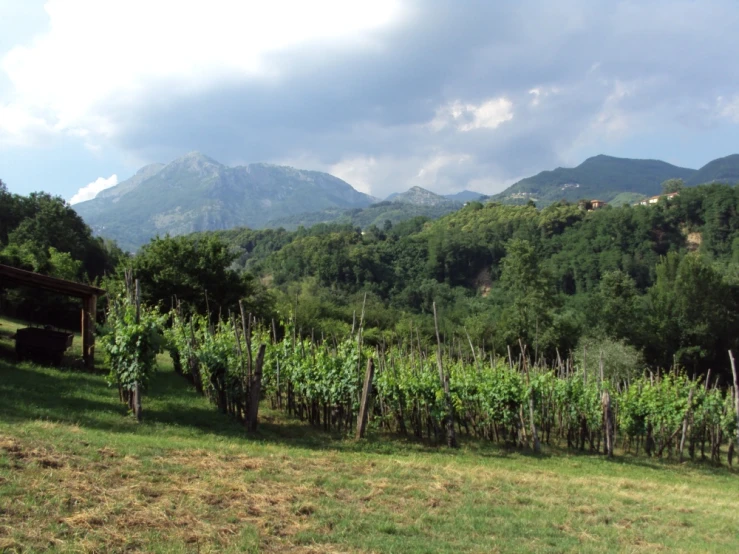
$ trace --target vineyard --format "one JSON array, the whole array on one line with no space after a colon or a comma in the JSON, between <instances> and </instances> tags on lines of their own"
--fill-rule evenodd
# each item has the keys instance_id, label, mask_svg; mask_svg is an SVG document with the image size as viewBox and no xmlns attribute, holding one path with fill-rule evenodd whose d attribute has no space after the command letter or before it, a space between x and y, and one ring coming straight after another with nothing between
<instances>
[{"instance_id":1,"label":"vineyard","mask_svg":"<svg viewBox=\"0 0 739 554\"><path fill-rule=\"evenodd\" d=\"M113 322L105 343L112 368L111 379L123 391L145 387L157 347L151 338L153 326L159 325L177 372L185 377L221 411L255 431L260 400L266 399L272 406L326 431L363 436L366 421L371 428L456 447L459 436L540 451L543 444L613 456L615 451L661 457L701 459L734 464L739 410L735 387L720 383L717 379L690 378L679 369L623 380L608 372L602 352L596 368L575 363L572 356L549 365L543 360L532 360L525 345L519 343L516 357L510 347L507 358L498 357L461 340L445 346L437 335L437 347L429 352L418 337L375 346L363 345L361 322L358 331L345 339L305 337L290 322L281 327L281 339L276 324L262 325L245 312L214 323L203 316L184 317L177 309L171 313L171 325L164 329L162 315L131 307L135 302L113 303L108 320ZM132 357L130 362L121 361L122 354Z\"/></svg>"},{"instance_id":2,"label":"vineyard","mask_svg":"<svg viewBox=\"0 0 739 554\"><path fill-rule=\"evenodd\" d=\"M630 384L629 391L654 394L642 404L670 402L694 383L683 454L700 459L703 446L707 463L671 463L666 456L678 458L684 418L679 407L668 421L641 419L653 428L653 457L644 457L648 431L636 429L628 438L620 385L610 389L609 366L604 359L603 393L610 390L615 426L616 461L589 452L605 440L598 366L585 368L586 380L564 359L561 370L546 370L543 363L524 366L524 360L483 357L479 347L475 359L467 341L451 341L442 350L443 376L448 377L458 449L428 447L446 441L446 390L439 377L438 346L370 345L356 334L345 340L299 338L300 329L260 324L239 315L221 323L181 318L173 325L160 314L121 297L118 304L119 322L108 321L104 349L121 362L107 375L9 361L0 355L0 482L0 551L295 552L365 552L690 551L736 552L736 470L711 464L713 432L703 420L713 411L728 416L727 397L712 377L710 386L670 374ZM574 407L571 423L557 404L566 397L586 397L592 418L581 445L580 407ZM364 440L345 440L341 437L356 436L368 366L374 370L367 406L368 430ZM258 430L247 432L259 357L264 344ZM23 324L1 319L0 351L13 352L8 335ZM532 456L531 407L544 456ZM730 427L722 431L718 452L725 467ZM140 421L130 415L132 393L139 385ZM173 356L155 351L181 347L179 372L173 368ZM244 325L251 341L251 380ZM147 357L128 346L143 344ZM568 431L573 454L566 455ZM118 379L123 403L115 391ZM195 385L194 366L202 392Z\"/></svg>"}]
</instances>

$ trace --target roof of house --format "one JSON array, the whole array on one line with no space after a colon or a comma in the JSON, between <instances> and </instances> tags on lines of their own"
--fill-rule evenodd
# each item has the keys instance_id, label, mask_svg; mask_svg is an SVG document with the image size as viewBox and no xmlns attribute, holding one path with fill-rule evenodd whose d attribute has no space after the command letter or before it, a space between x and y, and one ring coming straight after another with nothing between
<instances>
[{"instance_id":1,"label":"roof of house","mask_svg":"<svg viewBox=\"0 0 739 554\"><path fill-rule=\"evenodd\" d=\"M53 277L0 264L0 285L5 284L27 286L39 288L73 297L84 298L92 296L101 296L106 294L105 290L97 287Z\"/></svg>"}]
</instances>

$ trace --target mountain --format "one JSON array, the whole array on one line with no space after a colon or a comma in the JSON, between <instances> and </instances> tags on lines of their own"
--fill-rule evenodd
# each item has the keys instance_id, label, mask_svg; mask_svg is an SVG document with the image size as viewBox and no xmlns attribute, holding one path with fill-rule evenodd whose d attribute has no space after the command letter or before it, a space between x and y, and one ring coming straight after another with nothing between
<instances>
[{"instance_id":1,"label":"mountain","mask_svg":"<svg viewBox=\"0 0 739 554\"><path fill-rule=\"evenodd\" d=\"M681 178L688 182L696 174L696 170L679 167L657 160L646 160L622 158L599 155L588 159L575 168L560 168L550 171L544 171L534 176L519 181L504 191L491 197L491 200L507 203L524 203L531 199L541 206L565 199L573 202L584 198L608 201L625 192L651 196L661 193L661 182L671 178Z\"/></svg>"},{"instance_id":2,"label":"mountain","mask_svg":"<svg viewBox=\"0 0 739 554\"><path fill-rule=\"evenodd\" d=\"M392 195L387 199L395 203L407 203L422 206L435 206L451 204L457 202L417 186L409 188L406 192Z\"/></svg>"},{"instance_id":3,"label":"mountain","mask_svg":"<svg viewBox=\"0 0 739 554\"><path fill-rule=\"evenodd\" d=\"M95 199L75 205L75 209L97 234L114 239L124 248L132 250L145 243L153 236L166 234L177 235L198 231L224 229L240 226L264 227L271 219L332 208L346 209L367 207L377 199L359 192L342 180L325 173L295 169L290 167L258 163L245 166L228 167L200 153L193 152L166 165L156 164L144 167L131 178L99 194Z\"/></svg>"},{"instance_id":4,"label":"mountain","mask_svg":"<svg viewBox=\"0 0 739 554\"><path fill-rule=\"evenodd\" d=\"M705 165L701 168L688 179L686 179L686 185L696 185L706 183L719 182L729 184L734 184L739 183L739 154L735 154L714 160Z\"/></svg>"},{"instance_id":5,"label":"mountain","mask_svg":"<svg viewBox=\"0 0 739 554\"><path fill-rule=\"evenodd\" d=\"M459 202L478 201L482 199L487 199L487 196L481 193L473 191L468 190L464 190L457 193L444 195L447 199Z\"/></svg>"}]
</instances>

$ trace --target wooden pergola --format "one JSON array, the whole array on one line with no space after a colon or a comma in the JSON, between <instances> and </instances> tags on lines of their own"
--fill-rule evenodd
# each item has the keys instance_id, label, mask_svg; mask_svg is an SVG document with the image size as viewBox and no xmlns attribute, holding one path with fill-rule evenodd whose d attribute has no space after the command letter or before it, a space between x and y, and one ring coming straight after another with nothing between
<instances>
[{"instance_id":1,"label":"wooden pergola","mask_svg":"<svg viewBox=\"0 0 739 554\"><path fill-rule=\"evenodd\" d=\"M95 317L97 306L97 297L105 295L105 290L100 288L24 270L0 264L0 287L7 286L23 286L41 289L68 296L82 299L81 322L82 351L85 365L91 370L94 366L94 342Z\"/></svg>"}]
</instances>

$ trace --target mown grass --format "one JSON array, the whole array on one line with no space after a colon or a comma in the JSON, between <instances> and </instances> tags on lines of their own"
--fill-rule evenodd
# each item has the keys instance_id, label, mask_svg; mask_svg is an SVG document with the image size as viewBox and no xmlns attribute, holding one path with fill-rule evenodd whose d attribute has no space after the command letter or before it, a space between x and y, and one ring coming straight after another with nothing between
<instances>
[{"instance_id":1,"label":"mown grass","mask_svg":"<svg viewBox=\"0 0 739 554\"><path fill-rule=\"evenodd\" d=\"M703 465L670 463L620 457L612 462L596 456L552 452L539 457L472 442L453 452L374 433L367 441L357 442L326 434L264 408L260 431L247 437L240 426L219 414L172 371L166 357L144 401L145 422L136 424L102 375L12 362L6 331L12 325L4 319L0 341L0 551L117 552L443 552L682 551L739 552L739 482L735 471Z\"/></svg>"}]
</instances>

